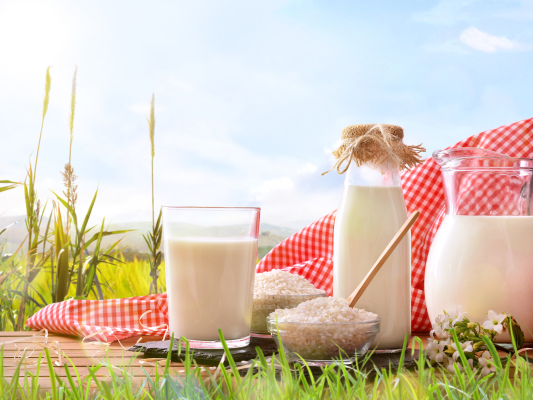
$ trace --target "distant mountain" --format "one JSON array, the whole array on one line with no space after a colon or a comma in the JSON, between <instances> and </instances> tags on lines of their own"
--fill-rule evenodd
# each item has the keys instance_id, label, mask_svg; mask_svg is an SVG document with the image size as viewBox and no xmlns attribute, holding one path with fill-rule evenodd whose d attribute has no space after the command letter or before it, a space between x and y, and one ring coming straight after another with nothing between
<instances>
[{"instance_id":1,"label":"distant mountain","mask_svg":"<svg viewBox=\"0 0 533 400\"><path fill-rule=\"evenodd\" d=\"M314 220L298 220L296 221L291 221L283 223L283 227L296 231L299 231L304 228L308 226L312 223L316 221Z\"/></svg>"},{"instance_id":2,"label":"distant mountain","mask_svg":"<svg viewBox=\"0 0 533 400\"><path fill-rule=\"evenodd\" d=\"M136 222L114 223L106 226L106 230L132 230L132 232L103 238L102 243L106 246L110 245L121 238L121 247L128 247L128 252L137 253L146 253L148 249L142 235L148 232L152 226L151 222L144 222ZM5 243L4 252L14 252L22 242L27 237L27 233L24 220L25 216L10 217L2 216L0 219L0 230L8 226L10 227L0 236L0 244ZM258 246L260 258L276 245L286 238L297 232L297 230L289 227L284 227L266 223L260 225L260 233ZM41 233L44 234L48 220L44 218L41 228ZM92 232L97 232L98 227L95 227ZM28 244L26 242L23 248L24 250Z\"/></svg>"}]
</instances>

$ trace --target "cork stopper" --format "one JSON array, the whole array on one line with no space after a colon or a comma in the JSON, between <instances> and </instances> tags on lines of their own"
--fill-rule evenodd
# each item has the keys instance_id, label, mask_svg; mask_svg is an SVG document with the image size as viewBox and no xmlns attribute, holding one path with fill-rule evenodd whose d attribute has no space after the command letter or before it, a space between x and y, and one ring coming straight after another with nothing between
<instances>
[{"instance_id":1,"label":"cork stopper","mask_svg":"<svg viewBox=\"0 0 533 400\"><path fill-rule=\"evenodd\" d=\"M332 153L337 159L336 165L331 169L336 169L339 174L345 173L348 169L352 161L358 166L367 163L371 164L379 168L384 161L389 159L392 164L400 170L409 169L422 162L422 160L419 154L425 151L422 145L408 146L403 143L404 132L402 127L396 125L384 124L360 124L348 126L342 130L341 135L342 142L339 148ZM331 170L321 174L323 175ZM342 164L346 164L344 168Z\"/></svg>"}]
</instances>

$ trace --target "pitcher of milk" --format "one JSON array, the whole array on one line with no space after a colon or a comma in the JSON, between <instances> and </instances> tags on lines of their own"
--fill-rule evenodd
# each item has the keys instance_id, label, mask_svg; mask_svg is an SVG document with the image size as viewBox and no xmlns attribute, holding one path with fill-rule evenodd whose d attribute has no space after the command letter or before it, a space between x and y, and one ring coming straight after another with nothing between
<instances>
[{"instance_id":1,"label":"pitcher of milk","mask_svg":"<svg viewBox=\"0 0 533 400\"><path fill-rule=\"evenodd\" d=\"M400 178L400 169L413 166L420 162L418 154L425 150L419 146L406 146L403 142L403 129L399 126L379 124L349 126L342 131L342 145L334 154L338 159L336 167L338 173L347 172L341 203L336 215L334 230L333 286L334 296L347 298L360 283L385 249L407 218L407 213ZM402 347L405 336L411 332L410 272L411 268L410 235L408 234L398 246L355 306L379 314L381 321L381 327L373 345L380 349L398 349Z\"/></svg>"},{"instance_id":2,"label":"pitcher of milk","mask_svg":"<svg viewBox=\"0 0 533 400\"><path fill-rule=\"evenodd\" d=\"M533 301L533 206L532 195L533 159L523 158L513 158L486 150L474 148L459 148L434 152L433 158L441 167L446 199L446 212L430 248L425 273L425 288L426 304L431 321L444 310L451 311L460 305L470 319L481 324L487 320L487 311L492 310L514 316L522 327L526 341L532 341L533 315L531 308ZM509 335L498 335L499 341L510 341Z\"/></svg>"}]
</instances>

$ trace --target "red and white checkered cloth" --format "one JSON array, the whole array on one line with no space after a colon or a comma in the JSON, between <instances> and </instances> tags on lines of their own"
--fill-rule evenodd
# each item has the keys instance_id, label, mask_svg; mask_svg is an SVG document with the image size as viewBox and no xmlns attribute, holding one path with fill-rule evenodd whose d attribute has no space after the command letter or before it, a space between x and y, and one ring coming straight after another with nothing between
<instances>
[{"instance_id":1,"label":"red and white checkered cloth","mask_svg":"<svg viewBox=\"0 0 533 400\"><path fill-rule=\"evenodd\" d=\"M70 300L49 305L40 310L33 316L27 320L26 325L31 328L37 330L46 329L50 332L86 337L93 335L90 339L111 342L134 336L148 335L161 336L165 334L166 328L160 325L168 325L168 310L166 293L146 296L98 301L94 300ZM160 327L156 329L147 329L152 327Z\"/></svg>"},{"instance_id":2,"label":"red and white checkered cloth","mask_svg":"<svg viewBox=\"0 0 533 400\"><path fill-rule=\"evenodd\" d=\"M46 329L52 332L86 336L102 331L95 338L109 342L137 335L164 335L166 328L146 329L168 323L168 311L166 294L122 299L97 301L72 300L47 306L26 321L27 326L35 330ZM429 331L431 327L425 304L424 289L425 264L431 243L444 216L445 208L444 190L439 166L430 158L414 169L402 174L402 184L408 212L420 210L421 214L412 231L412 331ZM333 239L335 212L332 212L279 244L257 265L257 273L281 268L300 275L332 295ZM450 147L478 147L515 157L533 157L533 118L475 135ZM488 190L499 190L500 200L487 201L479 189L487 189L486 180L477 181L472 177L465 177L473 181L462 184L465 202L458 195L459 213L467 214L473 211L478 215L514 212L507 209L497 209L506 198L508 204L516 204L510 196L515 196L522 182L490 180L494 184ZM152 311L143 317L141 326L139 319L148 310Z\"/></svg>"}]
</instances>

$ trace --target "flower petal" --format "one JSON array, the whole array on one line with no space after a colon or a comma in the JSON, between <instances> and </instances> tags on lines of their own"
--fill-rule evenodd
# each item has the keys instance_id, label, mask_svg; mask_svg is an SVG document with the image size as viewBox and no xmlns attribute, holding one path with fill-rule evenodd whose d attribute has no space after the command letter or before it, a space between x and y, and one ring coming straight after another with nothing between
<instances>
[{"instance_id":1,"label":"flower petal","mask_svg":"<svg viewBox=\"0 0 533 400\"><path fill-rule=\"evenodd\" d=\"M492 330L494 325L492 321L488 320L483 323L483 328L488 330Z\"/></svg>"}]
</instances>

